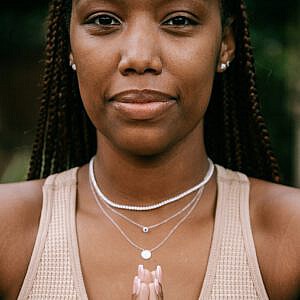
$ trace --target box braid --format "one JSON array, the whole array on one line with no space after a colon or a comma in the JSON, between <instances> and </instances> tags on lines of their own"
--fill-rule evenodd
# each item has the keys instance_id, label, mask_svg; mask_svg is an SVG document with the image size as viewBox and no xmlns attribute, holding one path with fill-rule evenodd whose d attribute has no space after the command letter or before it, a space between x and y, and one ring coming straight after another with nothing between
<instances>
[{"instance_id":1,"label":"box braid","mask_svg":"<svg viewBox=\"0 0 300 300\"><path fill-rule=\"evenodd\" d=\"M226 72L216 75L212 96L205 119L205 138L207 151L214 161L231 169L243 172L251 176L277 182L280 182L279 170L277 161L271 149L269 134L262 115L256 87L256 79L254 61L249 32L249 27L245 4L243 0L232 1L222 0L223 22L226 22L229 16L234 16L233 28L235 33L236 43L236 56L230 67Z\"/></svg>"},{"instance_id":2,"label":"box braid","mask_svg":"<svg viewBox=\"0 0 300 300\"><path fill-rule=\"evenodd\" d=\"M243 0L222 0L222 18L224 26L229 17L234 17L233 27L235 32L237 50L235 59L227 71L216 75L211 99L205 119L205 141L208 154L215 162L231 169L241 171L251 176L277 182L280 180L277 161L271 149L269 135L261 112L257 94L254 62L249 33L246 8ZM96 132L85 111L81 100L76 76L69 66L70 43L69 38L69 26L72 2L71 0L52 0L49 7L48 28L45 56L45 68L39 117L36 135L31 158L28 179L36 179L77 166L87 163L96 151Z\"/></svg>"},{"instance_id":3,"label":"box braid","mask_svg":"<svg viewBox=\"0 0 300 300\"><path fill-rule=\"evenodd\" d=\"M39 117L35 141L33 147L28 178L31 179L45 177L52 173L59 172L71 167L84 164L96 151L96 138L95 131L84 110L80 96L77 82L74 73L70 70L69 63L69 50L70 52L68 27L71 10L71 1L55 0L50 3L49 9L48 26L45 54L45 69L43 81L43 90L41 101Z\"/></svg>"}]
</instances>

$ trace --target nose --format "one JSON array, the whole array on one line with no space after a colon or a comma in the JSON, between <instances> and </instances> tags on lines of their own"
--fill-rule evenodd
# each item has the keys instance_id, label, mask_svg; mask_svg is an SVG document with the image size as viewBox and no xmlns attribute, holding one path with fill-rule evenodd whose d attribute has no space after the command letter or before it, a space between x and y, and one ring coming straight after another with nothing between
<instances>
[{"instance_id":1,"label":"nose","mask_svg":"<svg viewBox=\"0 0 300 300\"><path fill-rule=\"evenodd\" d=\"M150 25L143 22L143 24L136 22L136 25L134 26L125 33L124 34L124 38L122 41L121 52L121 56L119 64L119 71L123 76L127 76L131 74L135 74L142 75L148 73L155 75L158 75L162 73L162 61L160 56L159 43L159 38L155 29L153 31Z\"/></svg>"}]
</instances>

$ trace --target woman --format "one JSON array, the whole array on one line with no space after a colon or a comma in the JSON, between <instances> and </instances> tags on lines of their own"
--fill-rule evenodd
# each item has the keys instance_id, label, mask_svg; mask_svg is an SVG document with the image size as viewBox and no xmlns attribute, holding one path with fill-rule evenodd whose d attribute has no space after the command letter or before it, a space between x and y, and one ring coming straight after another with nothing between
<instances>
[{"instance_id":1,"label":"woman","mask_svg":"<svg viewBox=\"0 0 300 300\"><path fill-rule=\"evenodd\" d=\"M0 293L4 299L175 299L293 299L300 284L300 191L267 181L279 182L277 162L271 150L268 133L260 112L255 83L255 73L248 29L247 17L243 1L193 0L53 0L50 6L45 66L44 87L37 133L30 166L29 181L1 186L0 235ZM212 164L210 160L234 171Z\"/></svg>"}]
</instances>

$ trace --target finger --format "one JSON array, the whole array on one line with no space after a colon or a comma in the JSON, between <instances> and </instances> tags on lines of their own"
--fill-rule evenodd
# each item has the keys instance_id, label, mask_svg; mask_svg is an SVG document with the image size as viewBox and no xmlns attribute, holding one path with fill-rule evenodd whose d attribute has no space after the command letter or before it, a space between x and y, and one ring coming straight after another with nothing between
<instances>
[{"instance_id":1,"label":"finger","mask_svg":"<svg viewBox=\"0 0 300 300\"><path fill-rule=\"evenodd\" d=\"M162 286L156 278L154 281L154 286L157 297L157 299L163 299L163 293Z\"/></svg>"},{"instance_id":2,"label":"finger","mask_svg":"<svg viewBox=\"0 0 300 300\"><path fill-rule=\"evenodd\" d=\"M133 285L132 298L134 300L136 299L138 294L139 294L141 287L141 281L136 275L133 281Z\"/></svg>"},{"instance_id":3,"label":"finger","mask_svg":"<svg viewBox=\"0 0 300 300\"><path fill-rule=\"evenodd\" d=\"M156 278L156 271L152 271L151 273L152 277L152 281L153 283Z\"/></svg>"},{"instance_id":4,"label":"finger","mask_svg":"<svg viewBox=\"0 0 300 300\"><path fill-rule=\"evenodd\" d=\"M144 283L141 283L140 291L138 295L137 296L136 300L149 300L149 289L148 284Z\"/></svg>"},{"instance_id":5,"label":"finger","mask_svg":"<svg viewBox=\"0 0 300 300\"><path fill-rule=\"evenodd\" d=\"M138 268L138 276L142 282L143 280L144 282L144 266L143 265L139 265Z\"/></svg>"},{"instance_id":6,"label":"finger","mask_svg":"<svg viewBox=\"0 0 300 300\"><path fill-rule=\"evenodd\" d=\"M154 283L150 283L149 286L149 300L157 300L158 298L157 292L156 292L155 288Z\"/></svg>"},{"instance_id":7,"label":"finger","mask_svg":"<svg viewBox=\"0 0 300 300\"><path fill-rule=\"evenodd\" d=\"M156 277L160 284L162 284L162 269L160 265L158 265L155 271Z\"/></svg>"}]
</instances>

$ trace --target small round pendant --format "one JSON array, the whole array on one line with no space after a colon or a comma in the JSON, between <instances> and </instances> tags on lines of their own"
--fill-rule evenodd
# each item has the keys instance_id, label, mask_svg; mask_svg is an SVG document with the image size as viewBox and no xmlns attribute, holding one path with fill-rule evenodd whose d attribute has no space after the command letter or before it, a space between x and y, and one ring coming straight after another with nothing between
<instances>
[{"instance_id":1,"label":"small round pendant","mask_svg":"<svg viewBox=\"0 0 300 300\"><path fill-rule=\"evenodd\" d=\"M141 257L145 260L149 260L152 256L152 254L150 250L143 250L141 253Z\"/></svg>"},{"instance_id":2,"label":"small round pendant","mask_svg":"<svg viewBox=\"0 0 300 300\"><path fill-rule=\"evenodd\" d=\"M147 227L143 227L143 231L144 233L148 233L149 232L149 228Z\"/></svg>"}]
</instances>

